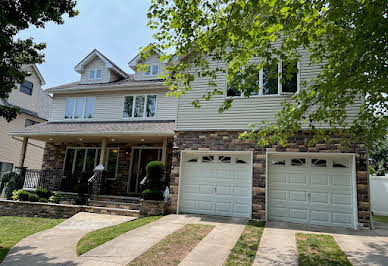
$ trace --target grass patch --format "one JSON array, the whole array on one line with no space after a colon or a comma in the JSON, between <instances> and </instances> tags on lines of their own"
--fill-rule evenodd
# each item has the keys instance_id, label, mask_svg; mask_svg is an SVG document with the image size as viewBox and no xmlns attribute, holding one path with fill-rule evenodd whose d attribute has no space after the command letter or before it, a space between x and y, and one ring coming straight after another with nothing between
<instances>
[{"instance_id":1,"label":"grass patch","mask_svg":"<svg viewBox=\"0 0 388 266\"><path fill-rule=\"evenodd\" d=\"M12 247L18 242L24 238L35 233L51 228L55 226L64 221L64 219L35 218L27 217L5 216L0 216L0 262L2 261Z\"/></svg>"},{"instance_id":2,"label":"grass patch","mask_svg":"<svg viewBox=\"0 0 388 266\"><path fill-rule=\"evenodd\" d=\"M179 230L171 234L149 249L142 254L130 263L129 265L178 265L191 251L195 246L215 227L211 225L193 224L187 224Z\"/></svg>"},{"instance_id":3,"label":"grass patch","mask_svg":"<svg viewBox=\"0 0 388 266\"><path fill-rule=\"evenodd\" d=\"M297 233L296 236L298 250L299 256L299 266L316 265L327 265L348 266L352 265L348 260L344 253L339 247L333 237L329 235L307 234Z\"/></svg>"},{"instance_id":4,"label":"grass patch","mask_svg":"<svg viewBox=\"0 0 388 266\"><path fill-rule=\"evenodd\" d=\"M225 265L252 265L255 258L256 254L264 228L264 222L258 222L250 221L245 227L239 239L234 247L231 251Z\"/></svg>"},{"instance_id":5,"label":"grass patch","mask_svg":"<svg viewBox=\"0 0 388 266\"><path fill-rule=\"evenodd\" d=\"M388 223L388 216L373 216L374 220L378 221L379 222Z\"/></svg>"},{"instance_id":6,"label":"grass patch","mask_svg":"<svg viewBox=\"0 0 388 266\"><path fill-rule=\"evenodd\" d=\"M138 219L112 226L103 228L92 232L90 232L83 237L78 241L76 251L78 255L81 255L92 249L105 243L106 242L111 240L122 234L154 221L158 220L162 216L149 216L151 217L138 218Z\"/></svg>"}]
</instances>

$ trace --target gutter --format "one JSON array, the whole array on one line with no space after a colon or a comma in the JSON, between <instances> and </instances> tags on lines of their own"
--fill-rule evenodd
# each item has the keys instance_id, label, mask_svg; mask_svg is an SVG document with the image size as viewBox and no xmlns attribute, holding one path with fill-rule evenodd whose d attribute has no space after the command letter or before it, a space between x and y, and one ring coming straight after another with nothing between
<instances>
[{"instance_id":1,"label":"gutter","mask_svg":"<svg viewBox=\"0 0 388 266\"><path fill-rule=\"evenodd\" d=\"M14 136L28 137L33 136L48 136L46 137L53 136L174 136L174 131L158 132L141 131L135 132L124 132L120 131L106 132L97 132L91 131L89 132L52 132L48 133L32 132L31 133L25 132L11 132L7 135Z\"/></svg>"}]
</instances>

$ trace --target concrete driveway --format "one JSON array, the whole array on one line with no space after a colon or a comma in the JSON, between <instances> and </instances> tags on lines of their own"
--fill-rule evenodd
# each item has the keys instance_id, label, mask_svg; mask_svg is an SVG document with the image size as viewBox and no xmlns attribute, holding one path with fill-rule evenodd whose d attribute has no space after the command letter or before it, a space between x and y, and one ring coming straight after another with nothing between
<instances>
[{"instance_id":1,"label":"concrete driveway","mask_svg":"<svg viewBox=\"0 0 388 266\"><path fill-rule=\"evenodd\" d=\"M388 227L377 226L375 230L363 229L356 231L348 229L306 225L280 222L267 222L255 260L254 265L297 265L298 257L295 236L296 233L328 234L333 236L340 247L353 265L388 265Z\"/></svg>"}]
</instances>

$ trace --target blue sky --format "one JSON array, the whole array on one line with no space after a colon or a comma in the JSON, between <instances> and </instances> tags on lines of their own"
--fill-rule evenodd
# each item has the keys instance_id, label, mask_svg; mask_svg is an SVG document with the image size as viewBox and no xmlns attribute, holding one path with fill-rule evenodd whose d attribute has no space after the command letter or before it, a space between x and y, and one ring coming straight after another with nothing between
<instances>
[{"instance_id":1,"label":"blue sky","mask_svg":"<svg viewBox=\"0 0 388 266\"><path fill-rule=\"evenodd\" d=\"M141 46L145 46L152 41L152 31L146 26L147 22L147 12L150 2L149 0L112 0L106 1L94 0L79 0L77 7L80 13L77 17L71 18L65 17L65 23L61 25L51 23L47 23L45 29L30 28L20 33L18 37L22 38L33 37L36 42L44 42L48 45L44 51L46 62L37 66L46 80L46 85L42 88L47 88L78 80L80 75L74 71L74 66L87 56L89 52L96 48L127 72L132 73L127 64L133 57L137 55Z\"/></svg>"}]
</instances>

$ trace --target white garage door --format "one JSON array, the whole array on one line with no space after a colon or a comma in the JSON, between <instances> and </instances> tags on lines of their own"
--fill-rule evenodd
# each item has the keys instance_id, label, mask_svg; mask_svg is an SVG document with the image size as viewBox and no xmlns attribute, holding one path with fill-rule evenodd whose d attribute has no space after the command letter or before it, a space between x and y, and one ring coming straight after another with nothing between
<instances>
[{"instance_id":1,"label":"white garage door","mask_svg":"<svg viewBox=\"0 0 388 266\"><path fill-rule=\"evenodd\" d=\"M179 206L180 211L184 213L189 213L244 217L251 217L251 209L252 201L251 197L252 183L252 160L250 152L210 152L206 153L202 152L182 152L182 163L179 197L180 197Z\"/></svg>"},{"instance_id":2,"label":"white garage door","mask_svg":"<svg viewBox=\"0 0 388 266\"><path fill-rule=\"evenodd\" d=\"M355 190L353 174L353 157L348 155L341 156L309 155L304 154L296 155L277 155L268 155L268 205L268 220L292 222L308 224L356 228L355 221L356 210L354 201Z\"/></svg>"}]
</instances>

